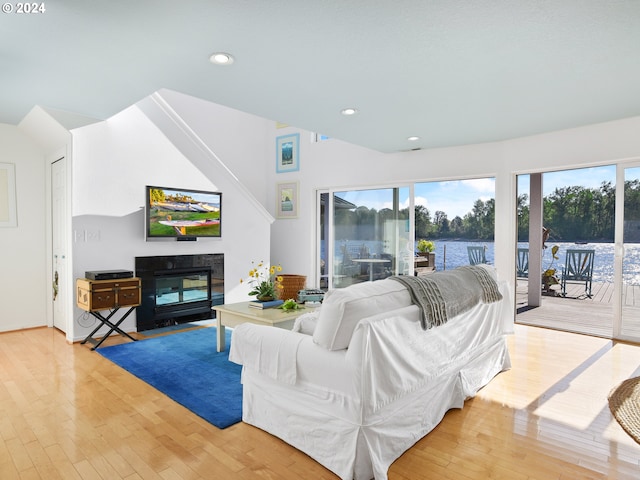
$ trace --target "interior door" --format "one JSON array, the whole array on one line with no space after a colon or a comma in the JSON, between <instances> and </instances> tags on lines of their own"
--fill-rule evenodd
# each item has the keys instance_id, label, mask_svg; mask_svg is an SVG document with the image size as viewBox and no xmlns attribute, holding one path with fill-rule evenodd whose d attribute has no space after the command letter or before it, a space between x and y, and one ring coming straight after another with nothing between
<instances>
[{"instance_id":1,"label":"interior door","mask_svg":"<svg viewBox=\"0 0 640 480\"><path fill-rule=\"evenodd\" d=\"M621 320L619 326L619 331L613 336L627 340L640 342L640 165L628 166L623 169L624 179L624 188L623 197L624 201L622 229L622 248L618 250L621 275L620 287L621 309Z\"/></svg>"},{"instance_id":2,"label":"interior door","mask_svg":"<svg viewBox=\"0 0 640 480\"><path fill-rule=\"evenodd\" d=\"M67 269L66 233L67 229L66 202L66 160L62 158L51 163L51 182L52 258L53 322L53 326L66 333L67 327L66 323L67 311L66 299L69 292L64 291L68 274Z\"/></svg>"}]
</instances>

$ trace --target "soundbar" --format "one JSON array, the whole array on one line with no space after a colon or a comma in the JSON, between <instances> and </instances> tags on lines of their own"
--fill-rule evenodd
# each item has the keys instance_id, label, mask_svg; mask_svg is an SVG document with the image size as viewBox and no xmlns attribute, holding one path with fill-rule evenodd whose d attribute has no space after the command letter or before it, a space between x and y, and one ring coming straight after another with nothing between
<instances>
[{"instance_id":1,"label":"soundbar","mask_svg":"<svg viewBox=\"0 0 640 480\"><path fill-rule=\"evenodd\" d=\"M92 280L108 280L128 278L133 278L133 272L126 270L105 270L103 271L85 271L85 278Z\"/></svg>"}]
</instances>

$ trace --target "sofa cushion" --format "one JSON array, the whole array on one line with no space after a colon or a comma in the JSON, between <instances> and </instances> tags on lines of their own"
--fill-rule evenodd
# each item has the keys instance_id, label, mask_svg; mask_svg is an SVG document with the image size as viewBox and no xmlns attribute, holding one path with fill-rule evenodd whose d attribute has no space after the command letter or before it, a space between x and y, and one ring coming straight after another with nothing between
<instances>
[{"instance_id":1,"label":"sofa cushion","mask_svg":"<svg viewBox=\"0 0 640 480\"><path fill-rule=\"evenodd\" d=\"M363 318L411 305L412 301L408 290L401 284L392 280L386 279L372 282L365 282L341 289L334 289L326 293L320 311L313 337L315 343L330 350L340 350L348 347L356 325Z\"/></svg>"},{"instance_id":2,"label":"sofa cushion","mask_svg":"<svg viewBox=\"0 0 640 480\"><path fill-rule=\"evenodd\" d=\"M292 331L301 333L307 335L313 335L315 330L319 314L319 311L315 311L306 313L296 318Z\"/></svg>"}]
</instances>

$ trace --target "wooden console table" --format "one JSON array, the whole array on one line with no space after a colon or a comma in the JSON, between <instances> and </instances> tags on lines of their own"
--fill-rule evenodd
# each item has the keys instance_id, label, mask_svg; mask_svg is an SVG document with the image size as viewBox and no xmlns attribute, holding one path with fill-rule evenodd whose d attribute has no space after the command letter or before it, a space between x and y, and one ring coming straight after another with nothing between
<instances>
[{"instance_id":1,"label":"wooden console table","mask_svg":"<svg viewBox=\"0 0 640 480\"><path fill-rule=\"evenodd\" d=\"M141 280L136 277L111 280L93 280L82 278L76 279L77 307L88 312L101 323L80 343L84 344L88 342L93 345L91 350L95 350L115 331L133 341L137 341L119 327L126 318L131 314L140 303L141 293ZM91 338L104 324L111 329L99 340ZM114 323L111 320L121 307L129 307L128 311ZM105 317L99 311L110 310L109 314Z\"/></svg>"},{"instance_id":2,"label":"wooden console table","mask_svg":"<svg viewBox=\"0 0 640 480\"><path fill-rule=\"evenodd\" d=\"M248 302L220 305L211 307L216 311L217 341L217 352L222 352L225 348L225 326L233 327L246 322L261 325L273 326L281 328L291 329L296 318L305 312L301 310L286 311L278 308L259 309L250 307Z\"/></svg>"}]
</instances>

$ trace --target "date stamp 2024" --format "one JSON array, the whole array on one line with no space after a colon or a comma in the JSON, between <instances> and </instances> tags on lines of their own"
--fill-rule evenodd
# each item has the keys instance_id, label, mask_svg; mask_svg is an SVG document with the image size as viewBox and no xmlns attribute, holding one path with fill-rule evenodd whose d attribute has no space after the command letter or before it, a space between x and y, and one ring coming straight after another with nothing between
<instances>
[{"instance_id":1,"label":"date stamp 2024","mask_svg":"<svg viewBox=\"0 0 640 480\"><path fill-rule=\"evenodd\" d=\"M44 2L30 2L24 3L20 2L14 3L7 2L3 3L1 8L3 13L8 14L14 13L15 14L42 14L46 12L46 7Z\"/></svg>"}]
</instances>

